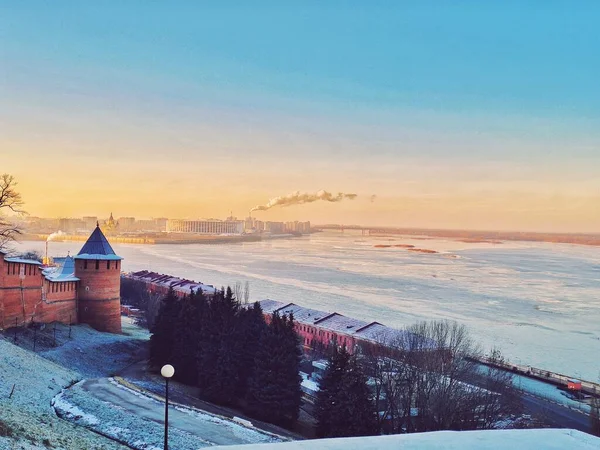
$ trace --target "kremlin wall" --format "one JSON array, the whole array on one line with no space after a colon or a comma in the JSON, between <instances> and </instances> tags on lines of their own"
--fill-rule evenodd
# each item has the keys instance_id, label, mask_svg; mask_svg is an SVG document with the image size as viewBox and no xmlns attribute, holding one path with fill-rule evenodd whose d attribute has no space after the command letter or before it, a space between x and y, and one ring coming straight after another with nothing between
<instances>
[{"instance_id":1,"label":"kremlin wall","mask_svg":"<svg viewBox=\"0 0 600 450\"><path fill-rule=\"evenodd\" d=\"M73 323L85 323L100 331L115 333L121 333L120 304L120 275L122 258L116 255L100 228L98 225L75 257L55 258L56 266L47 267L34 260L9 257L0 250L0 329L28 324L33 322L40 323L61 322L66 324Z\"/></svg>"}]
</instances>

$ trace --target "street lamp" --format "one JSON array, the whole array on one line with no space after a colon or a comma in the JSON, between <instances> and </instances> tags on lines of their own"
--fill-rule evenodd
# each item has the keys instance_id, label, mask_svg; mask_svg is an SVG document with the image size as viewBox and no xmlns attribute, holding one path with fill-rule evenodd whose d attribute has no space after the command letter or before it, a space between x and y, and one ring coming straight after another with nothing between
<instances>
[{"instance_id":1,"label":"street lamp","mask_svg":"<svg viewBox=\"0 0 600 450\"><path fill-rule=\"evenodd\" d=\"M165 408L165 420L164 443L164 450L168 450L168 409L169 379L173 376L175 371L173 365L168 364L161 367L161 375L165 378L166 382Z\"/></svg>"}]
</instances>

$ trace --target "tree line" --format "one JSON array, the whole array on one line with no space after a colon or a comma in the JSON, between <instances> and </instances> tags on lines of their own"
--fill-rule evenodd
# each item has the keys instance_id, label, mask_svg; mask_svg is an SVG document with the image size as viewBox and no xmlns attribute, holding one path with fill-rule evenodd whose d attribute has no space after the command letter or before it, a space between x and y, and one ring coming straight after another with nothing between
<instances>
[{"instance_id":1,"label":"tree line","mask_svg":"<svg viewBox=\"0 0 600 450\"><path fill-rule=\"evenodd\" d=\"M159 311L151 328L150 351L150 366L157 371L163 364L172 364L175 369L175 379L184 383L197 386L200 398L218 404L239 407L255 418L278 424L289 426L298 418L301 398L299 367L301 358L300 342L294 330L294 320L292 316L274 314L267 324L259 303L243 308L229 287L208 298L199 290L179 299L171 289L161 302Z\"/></svg>"},{"instance_id":2,"label":"tree line","mask_svg":"<svg viewBox=\"0 0 600 450\"><path fill-rule=\"evenodd\" d=\"M520 396L514 387L511 373L476 363L482 353L463 326L449 320L417 323L401 332L352 349L341 348L333 340L326 350L328 366L321 379L314 406L317 437L333 437L405 433L442 430L496 429L500 421L520 412ZM172 290L159 303L159 309L151 329L150 364L156 370L168 363L175 367L175 380L198 387L199 397L211 402L240 408L255 418L286 426L297 420L302 397L299 374L302 352L292 316L272 315L267 324L259 304L242 306L229 287L207 298L200 290L179 299ZM499 360L503 357L495 350L490 358Z\"/></svg>"},{"instance_id":3,"label":"tree line","mask_svg":"<svg viewBox=\"0 0 600 450\"><path fill-rule=\"evenodd\" d=\"M482 352L470 337L465 327L451 321L433 321L416 324L393 336L381 336L378 342L364 344L351 355L343 348L332 345L327 360L327 369L321 379L316 401L317 433L318 437L333 437L378 434L390 434L445 430L465 430L498 428L502 421L521 412L520 395L513 385L511 373L476 363ZM495 349L490 358L499 362L503 356Z\"/></svg>"}]
</instances>

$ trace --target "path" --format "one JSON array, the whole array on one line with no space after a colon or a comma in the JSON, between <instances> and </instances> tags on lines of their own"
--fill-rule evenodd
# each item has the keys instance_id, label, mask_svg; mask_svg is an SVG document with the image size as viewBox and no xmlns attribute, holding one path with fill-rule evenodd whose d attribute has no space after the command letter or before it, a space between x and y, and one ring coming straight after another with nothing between
<instances>
[{"instance_id":1,"label":"path","mask_svg":"<svg viewBox=\"0 0 600 450\"><path fill-rule=\"evenodd\" d=\"M227 445L252 443L257 441L257 435L263 434L258 430L244 427L236 423L227 421L211 415L199 413L194 414L180 408L169 407L169 429L175 428L189 433L210 445ZM101 401L107 402L141 418L162 424L164 420L164 404L148 397L118 386L105 378L100 379L86 380L81 384L82 389Z\"/></svg>"}]
</instances>

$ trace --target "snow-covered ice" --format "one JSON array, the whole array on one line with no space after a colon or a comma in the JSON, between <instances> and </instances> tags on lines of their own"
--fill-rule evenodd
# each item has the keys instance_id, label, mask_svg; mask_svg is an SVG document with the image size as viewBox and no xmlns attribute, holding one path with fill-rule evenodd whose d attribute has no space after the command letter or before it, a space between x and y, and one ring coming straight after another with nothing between
<instances>
[{"instance_id":1,"label":"snow-covered ice","mask_svg":"<svg viewBox=\"0 0 600 450\"><path fill-rule=\"evenodd\" d=\"M250 282L251 300L271 299L296 303L308 308L337 312L357 319L380 322L391 327L403 327L419 320L452 319L466 325L487 350L493 346L499 347L510 361L593 381L597 381L600 364L588 355L600 354L600 256L597 247L532 242L466 243L441 239L415 240L410 237L397 236L390 238L319 233L308 237L226 245L114 245L115 252L124 257L123 270L131 271L148 269L221 286ZM400 248L373 248L381 243L414 245L442 252L437 254L420 254ZM78 249L79 243L57 243L53 251L64 254ZM42 250L44 243L25 242L21 248Z\"/></svg>"}]
</instances>

